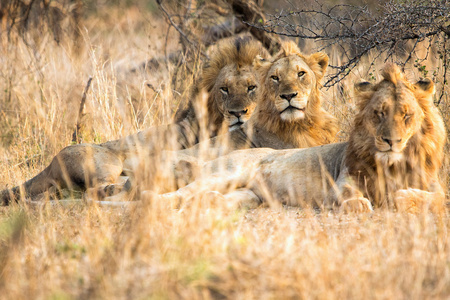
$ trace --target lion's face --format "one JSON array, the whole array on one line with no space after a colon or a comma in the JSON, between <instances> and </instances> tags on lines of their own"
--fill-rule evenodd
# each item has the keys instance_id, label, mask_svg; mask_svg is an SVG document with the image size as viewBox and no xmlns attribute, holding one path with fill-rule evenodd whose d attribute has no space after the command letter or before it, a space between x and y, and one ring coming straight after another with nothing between
<instances>
[{"instance_id":1,"label":"lion's face","mask_svg":"<svg viewBox=\"0 0 450 300\"><path fill-rule=\"evenodd\" d=\"M430 81L425 82L421 81L413 86L399 82L395 84L386 80L375 88L370 83L361 83L360 88L366 89L370 97L363 111L366 121L365 126L367 131L373 139L373 150L378 161L389 165L403 158L403 152L412 136L420 131L422 122L424 118L424 113L415 96L414 91L425 87L429 90Z\"/></svg>"},{"instance_id":2,"label":"lion's face","mask_svg":"<svg viewBox=\"0 0 450 300\"><path fill-rule=\"evenodd\" d=\"M240 126L249 119L255 108L257 100L260 96L260 86L252 66L247 66L237 67L234 65L228 65L221 70L212 90L216 104L219 110L223 115L226 123L229 124L230 128Z\"/></svg>"},{"instance_id":3,"label":"lion's face","mask_svg":"<svg viewBox=\"0 0 450 300\"><path fill-rule=\"evenodd\" d=\"M300 120L305 118L305 114L308 108L308 104L311 94L316 91L317 81L321 79L328 64L328 57L324 54L320 54L320 59L313 56L307 58L311 61L306 62L300 55L293 54L275 61L268 71L265 81L267 91L269 97L272 101L282 120L290 122ZM312 70L313 65L320 65L320 75Z\"/></svg>"}]
</instances>

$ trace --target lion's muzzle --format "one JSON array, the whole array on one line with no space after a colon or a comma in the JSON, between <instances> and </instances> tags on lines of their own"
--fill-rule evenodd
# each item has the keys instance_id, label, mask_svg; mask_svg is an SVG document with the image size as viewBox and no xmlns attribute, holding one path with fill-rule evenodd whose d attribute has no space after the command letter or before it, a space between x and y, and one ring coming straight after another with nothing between
<instances>
[{"instance_id":1,"label":"lion's muzzle","mask_svg":"<svg viewBox=\"0 0 450 300\"><path fill-rule=\"evenodd\" d=\"M390 152L388 151L396 152L398 153L403 151L405 144L401 138L395 138L389 137L381 136L376 138L375 143L377 149L381 152Z\"/></svg>"},{"instance_id":2,"label":"lion's muzzle","mask_svg":"<svg viewBox=\"0 0 450 300\"><path fill-rule=\"evenodd\" d=\"M305 111L307 103L307 100L299 98L297 93L290 93L288 94L283 94L279 96L279 100L277 104L282 119L284 120L291 121L305 118Z\"/></svg>"},{"instance_id":3,"label":"lion's muzzle","mask_svg":"<svg viewBox=\"0 0 450 300\"><path fill-rule=\"evenodd\" d=\"M243 109L245 110L235 111L228 111L229 115L229 126L230 128L234 128L240 126L246 122L248 120L249 116L249 110L247 109Z\"/></svg>"},{"instance_id":4,"label":"lion's muzzle","mask_svg":"<svg viewBox=\"0 0 450 300\"><path fill-rule=\"evenodd\" d=\"M280 98L287 100L289 103L291 100L291 99L295 98L298 94L296 91L295 93L283 94L280 95Z\"/></svg>"}]
</instances>

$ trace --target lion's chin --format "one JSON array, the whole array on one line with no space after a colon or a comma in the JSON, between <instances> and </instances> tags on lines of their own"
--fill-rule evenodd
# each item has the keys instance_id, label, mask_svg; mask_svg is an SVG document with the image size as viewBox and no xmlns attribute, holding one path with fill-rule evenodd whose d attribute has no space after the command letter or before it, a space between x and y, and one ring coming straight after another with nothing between
<instances>
[{"instance_id":1,"label":"lion's chin","mask_svg":"<svg viewBox=\"0 0 450 300\"><path fill-rule=\"evenodd\" d=\"M228 119L229 129L230 130L235 130L233 129L238 128L242 125L247 121L247 118L245 119L241 117L242 118L238 118Z\"/></svg>"},{"instance_id":2,"label":"lion's chin","mask_svg":"<svg viewBox=\"0 0 450 300\"><path fill-rule=\"evenodd\" d=\"M382 151L375 153L375 158L377 162L381 163L383 165L387 166L391 166L396 163L402 160L403 158L403 153L399 152L390 151L386 151L380 152Z\"/></svg>"},{"instance_id":3,"label":"lion's chin","mask_svg":"<svg viewBox=\"0 0 450 300\"><path fill-rule=\"evenodd\" d=\"M229 126L229 131L230 131L240 128L242 124L243 125L244 123L242 122L237 122Z\"/></svg>"},{"instance_id":4,"label":"lion's chin","mask_svg":"<svg viewBox=\"0 0 450 300\"><path fill-rule=\"evenodd\" d=\"M305 118L305 113L303 109L293 108L295 107L290 107L281 112L280 118L284 121L288 121L290 122L300 120Z\"/></svg>"}]
</instances>

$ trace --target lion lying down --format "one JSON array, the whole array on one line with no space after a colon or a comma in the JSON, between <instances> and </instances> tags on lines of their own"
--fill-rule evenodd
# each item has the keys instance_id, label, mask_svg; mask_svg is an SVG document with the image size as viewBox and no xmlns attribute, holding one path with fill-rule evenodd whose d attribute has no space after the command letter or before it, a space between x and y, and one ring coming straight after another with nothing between
<instances>
[{"instance_id":1,"label":"lion lying down","mask_svg":"<svg viewBox=\"0 0 450 300\"><path fill-rule=\"evenodd\" d=\"M166 183L168 190L173 190L173 186L177 187L182 186L191 181L189 172L178 172L179 164L196 165L205 160L213 159L239 149L266 147L276 149L303 148L327 144L334 141L338 130L337 119L322 108L322 96L319 90L321 81L326 71L328 64L328 57L325 53L319 52L307 56L302 54L295 42L284 42L279 53L269 60L255 59L254 64L254 69L259 75L263 95L256 106L255 111L247 122L240 127L190 148L172 153L165 152L164 164L173 160L173 165L166 166L162 172L155 172L159 175L168 169L175 169L175 184L169 180L172 176L169 171L168 179L161 180ZM123 192L113 197L106 198L106 200L122 200L131 186L129 180ZM165 189L159 183L158 188ZM135 185L140 187L140 181ZM143 169L142 165L137 169Z\"/></svg>"},{"instance_id":2,"label":"lion lying down","mask_svg":"<svg viewBox=\"0 0 450 300\"><path fill-rule=\"evenodd\" d=\"M444 193L438 179L438 170L441 165L446 134L442 118L433 104L434 83L427 79L412 84L407 81L396 65L388 64L383 71L383 80L374 85L367 82L356 84L355 89L359 111L356 116L353 129L348 142L327 145L305 149L278 150L266 149L253 149L236 151L203 165L201 173L208 174L178 191L157 196L165 200L176 200L187 199L196 194L211 191L221 192L226 200L248 203L259 203L272 200L291 205L327 207L354 210L371 211L373 207L395 207L400 210L414 210L428 207L435 209L443 205ZM143 191L143 197L150 194Z\"/></svg>"},{"instance_id":3,"label":"lion lying down","mask_svg":"<svg viewBox=\"0 0 450 300\"><path fill-rule=\"evenodd\" d=\"M165 149L177 150L190 147L199 142L202 135L213 137L220 133L223 128L227 129L238 127L248 120L261 94L260 86L252 66L253 61L256 56L269 57L268 53L259 42L246 38L238 38L221 42L212 54L209 62L204 66L200 85L193 90L205 90L207 94L205 104L198 100L202 97L193 97L186 109L177 113L175 123L167 125L152 127L133 135L101 144L81 144L68 146L58 153L46 169L20 186L15 187L10 190L5 190L0 193L0 204L8 205L12 200L19 200L21 188L25 197L34 198L50 189L83 189L95 186L117 183L121 175L131 175L134 161L139 157L146 157L150 154ZM225 88L227 93L222 93Z\"/></svg>"}]
</instances>

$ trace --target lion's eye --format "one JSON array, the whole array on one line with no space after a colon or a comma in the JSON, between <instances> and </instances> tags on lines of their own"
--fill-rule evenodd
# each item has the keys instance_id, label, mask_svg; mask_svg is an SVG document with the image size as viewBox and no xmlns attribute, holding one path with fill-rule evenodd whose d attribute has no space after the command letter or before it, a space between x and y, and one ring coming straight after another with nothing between
<instances>
[{"instance_id":1,"label":"lion's eye","mask_svg":"<svg viewBox=\"0 0 450 300\"><path fill-rule=\"evenodd\" d=\"M411 117L411 114L405 114L403 118L405 122L406 121Z\"/></svg>"},{"instance_id":2,"label":"lion's eye","mask_svg":"<svg viewBox=\"0 0 450 300\"><path fill-rule=\"evenodd\" d=\"M256 86L255 85L251 85L249 86L248 87L248 91L252 91L255 90Z\"/></svg>"},{"instance_id":3,"label":"lion's eye","mask_svg":"<svg viewBox=\"0 0 450 300\"><path fill-rule=\"evenodd\" d=\"M300 71L298 74L298 76L299 78L303 76L306 72L304 71Z\"/></svg>"},{"instance_id":4,"label":"lion's eye","mask_svg":"<svg viewBox=\"0 0 450 300\"><path fill-rule=\"evenodd\" d=\"M279 77L277 76L271 76L271 79L277 82L279 81Z\"/></svg>"},{"instance_id":5,"label":"lion's eye","mask_svg":"<svg viewBox=\"0 0 450 300\"><path fill-rule=\"evenodd\" d=\"M225 93L228 94L228 88L226 87L221 87L220 90Z\"/></svg>"}]
</instances>

